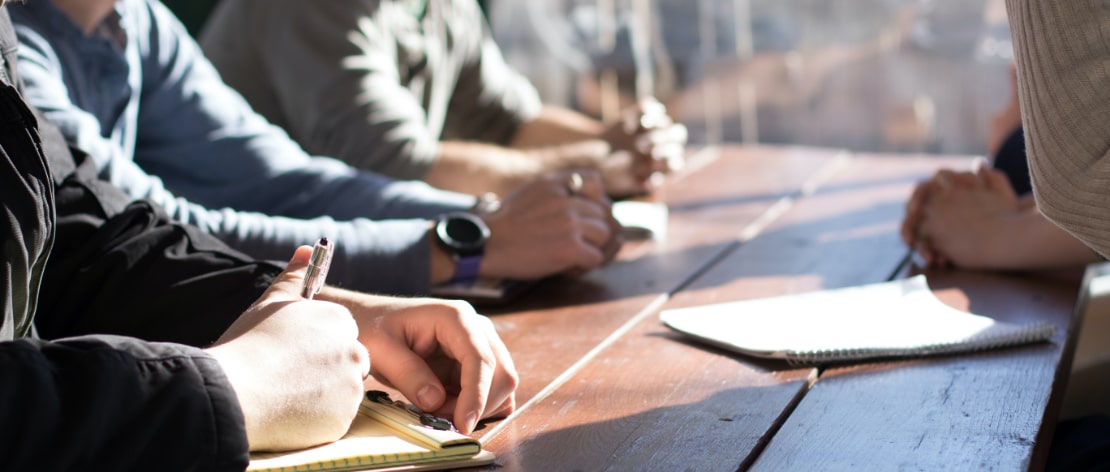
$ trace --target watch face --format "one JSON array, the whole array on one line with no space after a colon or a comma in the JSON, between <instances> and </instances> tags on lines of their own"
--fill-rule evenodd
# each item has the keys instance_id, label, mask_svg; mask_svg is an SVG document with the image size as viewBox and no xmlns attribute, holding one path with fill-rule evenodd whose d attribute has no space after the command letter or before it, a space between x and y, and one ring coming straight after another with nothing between
<instances>
[{"instance_id":1,"label":"watch face","mask_svg":"<svg viewBox=\"0 0 1110 472\"><path fill-rule=\"evenodd\" d=\"M441 218L436 227L436 232L440 241L459 255L469 255L478 253L482 251L485 243L489 236L489 229L482 220L473 214L465 213L452 213Z\"/></svg>"}]
</instances>

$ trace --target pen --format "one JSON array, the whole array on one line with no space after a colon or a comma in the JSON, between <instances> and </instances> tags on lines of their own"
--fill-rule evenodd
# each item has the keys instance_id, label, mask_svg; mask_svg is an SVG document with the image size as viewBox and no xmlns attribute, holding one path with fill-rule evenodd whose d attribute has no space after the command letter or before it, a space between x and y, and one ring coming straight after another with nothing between
<instances>
[{"instance_id":1,"label":"pen","mask_svg":"<svg viewBox=\"0 0 1110 472\"><path fill-rule=\"evenodd\" d=\"M303 297L310 300L319 292L325 282L332 257L333 247L329 240L325 237L319 239L313 248L309 264L304 281L302 292Z\"/></svg>"}]
</instances>

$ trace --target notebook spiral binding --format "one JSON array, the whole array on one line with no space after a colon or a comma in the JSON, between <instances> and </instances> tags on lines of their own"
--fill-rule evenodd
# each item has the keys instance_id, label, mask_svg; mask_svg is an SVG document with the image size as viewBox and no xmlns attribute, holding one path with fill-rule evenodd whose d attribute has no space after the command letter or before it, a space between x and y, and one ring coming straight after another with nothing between
<instances>
[{"instance_id":1,"label":"notebook spiral binding","mask_svg":"<svg viewBox=\"0 0 1110 472\"><path fill-rule=\"evenodd\" d=\"M986 334L968 339L922 347L908 349L888 348L873 349L857 348L834 349L813 351L791 351L784 354L789 365L814 365L873 358L918 357L987 350L1000 347L1025 344L1041 339L1048 339L1055 335L1056 326L1047 322L1036 325L1032 325L1018 333L1002 333Z\"/></svg>"}]
</instances>

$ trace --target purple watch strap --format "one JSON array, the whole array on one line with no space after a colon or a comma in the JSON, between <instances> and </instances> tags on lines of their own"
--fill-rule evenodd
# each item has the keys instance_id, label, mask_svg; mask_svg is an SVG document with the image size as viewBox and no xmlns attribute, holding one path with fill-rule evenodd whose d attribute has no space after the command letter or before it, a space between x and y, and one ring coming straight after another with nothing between
<instances>
[{"instance_id":1,"label":"purple watch strap","mask_svg":"<svg viewBox=\"0 0 1110 472\"><path fill-rule=\"evenodd\" d=\"M477 278L482 260L482 254L474 254L476 255L462 256L458 258L455 272L452 281L471 280Z\"/></svg>"}]
</instances>

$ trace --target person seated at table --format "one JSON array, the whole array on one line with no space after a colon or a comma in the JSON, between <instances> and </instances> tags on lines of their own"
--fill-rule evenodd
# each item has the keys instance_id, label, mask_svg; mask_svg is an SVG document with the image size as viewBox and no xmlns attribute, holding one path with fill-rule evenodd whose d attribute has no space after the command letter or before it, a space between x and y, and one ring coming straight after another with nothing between
<instances>
[{"instance_id":1,"label":"person seated at table","mask_svg":"<svg viewBox=\"0 0 1110 472\"><path fill-rule=\"evenodd\" d=\"M617 198L650 192L653 176L680 164L686 139L685 127L674 123L659 102L649 101L625 111L625 120L607 127L584 114L556 106L542 105L533 86L505 63L477 4L472 1L420 0L350 0L313 3L309 9L299 0L223 0L206 23L200 39L204 50L227 83L236 89L262 114L284 129L311 152L335 156L354 166L402 179L420 179L440 188L475 194L490 191L502 193L550 170L587 168L600 170L607 193Z\"/></svg>"},{"instance_id":2,"label":"person seated at table","mask_svg":"<svg viewBox=\"0 0 1110 472\"><path fill-rule=\"evenodd\" d=\"M1104 0L1080 0L1065 2L1050 0L1008 0L1007 4L1014 41L1020 97L1030 170L1037 207L1051 221L1104 257L1110 256L1110 136L1107 119L1110 115L1110 75L1110 42L1106 41L1107 26L1110 22L1110 10ZM1110 417L1094 416L1058 425L1053 439L1047 470L1110 470Z\"/></svg>"},{"instance_id":3,"label":"person seated at table","mask_svg":"<svg viewBox=\"0 0 1110 472\"><path fill-rule=\"evenodd\" d=\"M1016 84L1016 71L1011 70L1011 100L992 120L987 150L994 158L993 168L979 166L973 171L942 170L931 179L918 185L907 204L901 232L904 242L922 257L926 265L936 267L952 265L966 269L1030 270L1079 266L1098 261L1102 258L1080 241L1047 219L1038 209L1031 192Z\"/></svg>"},{"instance_id":4,"label":"person seated at table","mask_svg":"<svg viewBox=\"0 0 1110 472\"><path fill-rule=\"evenodd\" d=\"M98 178L93 160L71 155L60 133L23 102L14 54L16 41L4 2L0 0L0 222L0 236L5 248L0 279L0 413L6 423L0 445L0 470L244 470L249 451L293 449L331 441L345 434L361 400L368 374L395 386L421 408L453 418L462 432L472 432L477 419L509 414L515 406L516 371L490 321L462 302L374 296L325 287L317 302L300 297L309 251L299 247L286 267L250 259L194 227L170 222L157 204L133 200Z\"/></svg>"},{"instance_id":5,"label":"person seated at table","mask_svg":"<svg viewBox=\"0 0 1110 472\"><path fill-rule=\"evenodd\" d=\"M334 159L311 156L256 113L222 81L177 20L161 3L151 0L44 0L8 6L20 41L19 66L27 86L27 99L60 127L67 139L91 155L101 176L136 198L149 198L164 207L175 220L196 225L256 258L283 258L289 247L310 243L327 234L338 246L332 277L335 282L354 289L396 294L426 294L431 284L476 275L530 279L592 269L608 261L620 246L620 234L598 176L586 171L544 175L507 196L497 210L479 218L451 217L477 234L489 231L483 253L465 256L436 235L431 218L476 207L475 197L438 190L418 182L397 182L369 172L358 171Z\"/></svg>"}]
</instances>

